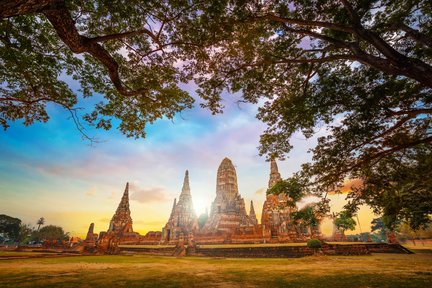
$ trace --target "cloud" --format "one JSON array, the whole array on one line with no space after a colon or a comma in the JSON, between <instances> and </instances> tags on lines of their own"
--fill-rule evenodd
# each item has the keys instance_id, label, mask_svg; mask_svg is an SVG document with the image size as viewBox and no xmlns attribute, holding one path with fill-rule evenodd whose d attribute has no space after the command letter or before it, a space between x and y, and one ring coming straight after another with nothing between
<instances>
[{"instance_id":1,"label":"cloud","mask_svg":"<svg viewBox=\"0 0 432 288\"><path fill-rule=\"evenodd\" d=\"M349 179L351 180L344 181L344 186L339 190L344 194L346 194L352 191L352 188L359 188L361 187L363 183L361 179Z\"/></svg>"},{"instance_id":2,"label":"cloud","mask_svg":"<svg viewBox=\"0 0 432 288\"><path fill-rule=\"evenodd\" d=\"M256 190L254 194L258 195L262 195L266 190L265 188L258 188L260 189Z\"/></svg>"},{"instance_id":3,"label":"cloud","mask_svg":"<svg viewBox=\"0 0 432 288\"><path fill-rule=\"evenodd\" d=\"M158 187L145 188L141 188L135 184L131 184L130 189L132 192L130 199L141 203L160 202L165 202L169 200L169 198L164 188Z\"/></svg>"},{"instance_id":4,"label":"cloud","mask_svg":"<svg viewBox=\"0 0 432 288\"><path fill-rule=\"evenodd\" d=\"M86 196L90 196L91 197L96 195L97 190L95 186L91 187L85 194Z\"/></svg>"},{"instance_id":5,"label":"cloud","mask_svg":"<svg viewBox=\"0 0 432 288\"><path fill-rule=\"evenodd\" d=\"M113 199L116 199L117 197L115 192L113 191L112 191L109 197L107 198L111 200Z\"/></svg>"}]
</instances>

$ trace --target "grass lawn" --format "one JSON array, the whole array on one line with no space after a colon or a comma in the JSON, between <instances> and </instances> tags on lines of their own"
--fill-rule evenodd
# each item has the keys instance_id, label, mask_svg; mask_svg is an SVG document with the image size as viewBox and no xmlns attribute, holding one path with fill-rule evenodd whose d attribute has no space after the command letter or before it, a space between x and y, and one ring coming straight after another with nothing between
<instances>
[{"instance_id":1,"label":"grass lawn","mask_svg":"<svg viewBox=\"0 0 432 288\"><path fill-rule=\"evenodd\" d=\"M295 259L254 259L194 258L190 257L180 258L137 255L133 256L85 256L49 258L15 259L5 260L0 258L0 287L156 287L345 287L429 287L432 282L432 250L422 250L415 254L375 254L371 256L314 256Z\"/></svg>"}]
</instances>

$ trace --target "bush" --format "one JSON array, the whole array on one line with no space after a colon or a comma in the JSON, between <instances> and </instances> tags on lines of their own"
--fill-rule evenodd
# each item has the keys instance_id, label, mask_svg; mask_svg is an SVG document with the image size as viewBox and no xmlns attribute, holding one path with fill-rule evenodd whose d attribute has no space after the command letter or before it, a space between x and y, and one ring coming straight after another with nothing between
<instances>
[{"instance_id":1,"label":"bush","mask_svg":"<svg viewBox=\"0 0 432 288\"><path fill-rule=\"evenodd\" d=\"M320 240L316 239L310 239L307 243L307 247L312 248L321 248L322 246L322 242Z\"/></svg>"}]
</instances>

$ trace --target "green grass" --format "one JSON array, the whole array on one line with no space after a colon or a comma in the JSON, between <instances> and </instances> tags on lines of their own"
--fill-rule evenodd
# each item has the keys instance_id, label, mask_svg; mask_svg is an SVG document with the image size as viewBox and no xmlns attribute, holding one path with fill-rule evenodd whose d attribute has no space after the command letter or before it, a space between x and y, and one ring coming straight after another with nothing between
<instances>
[{"instance_id":1,"label":"green grass","mask_svg":"<svg viewBox=\"0 0 432 288\"><path fill-rule=\"evenodd\" d=\"M0 260L0 284L1 288L14 287L345 287L428 287L432 281L432 253L409 254L375 254L371 256L314 256L295 259L235 259L192 257L178 258L137 255L133 256L88 256Z\"/></svg>"}]
</instances>

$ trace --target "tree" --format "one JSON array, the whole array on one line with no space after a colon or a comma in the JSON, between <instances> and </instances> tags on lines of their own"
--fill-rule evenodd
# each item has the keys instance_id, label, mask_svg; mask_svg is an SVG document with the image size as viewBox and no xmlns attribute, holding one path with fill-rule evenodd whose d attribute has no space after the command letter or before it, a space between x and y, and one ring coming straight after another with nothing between
<instances>
[{"instance_id":1,"label":"tree","mask_svg":"<svg viewBox=\"0 0 432 288\"><path fill-rule=\"evenodd\" d=\"M381 217L379 218L374 218L371 223L371 232L376 232L377 236L377 237L381 243L381 240L385 241L388 230L385 225L384 222Z\"/></svg>"},{"instance_id":2,"label":"tree","mask_svg":"<svg viewBox=\"0 0 432 288\"><path fill-rule=\"evenodd\" d=\"M113 116L120 120L119 130L129 137L144 137L146 124L164 117L172 119L176 113L192 107L193 99L178 87L178 82L187 82L189 78L177 66L181 60L178 50L190 44L181 41L176 32L176 23L182 17L187 17L195 7L188 2L170 1L110 1L52 0L34 1L17 0L13 1L0 1L0 59L3 69L0 70L0 123L5 129L9 127L9 122L23 119L26 126L38 121L46 122L49 118L46 108L48 103L54 103L66 109L85 138L93 140L83 129L82 119L98 128L111 129ZM81 120L78 114L80 107L76 105L83 100L81 94L85 98L102 94L102 100L94 106L94 110L85 114ZM68 85L71 79L78 83L80 98Z\"/></svg>"},{"instance_id":3,"label":"tree","mask_svg":"<svg viewBox=\"0 0 432 288\"><path fill-rule=\"evenodd\" d=\"M307 195L307 191L305 191L305 183L302 183L300 178L294 176L285 180L281 180L266 191L267 195L271 194L278 195L282 193L288 195L289 199L287 204L292 207L296 206L297 202Z\"/></svg>"},{"instance_id":4,"label":"tree","mask_svg":"<svg viewBox=\"0 0 432 288\"><path fill-rule=\"evenodd\" d=\"M33 232L31 238L35 241L42 241L47 240L51 241L56 240L68 240L69 236L68 237L68 233L65 233L62 227L57 226L53 225L49 225L44 227L39 230Z\"/></svg>"},{"instance_id":5,"label":"tree","mask_svg":"<svg viewBox=\"0 0 432 288\"><path fill-rule=\"evenodd\" d=\"M83 130L76 113L77 98L60 76L66 74L80 83L84 98L99 93L105 98L83 119L98 128L111 129L113 117L120 119L119 129L128 136L145 137L144 126L162 117L172 118L176 113L192 106L192 98L178 87L179 83L194 79L199 86L198 94L206 101L203 105L216 113L222 111L221 92L242 92L244 102L264 103L260 108L257 117L269 125L261 138L260 154L282 157L292 149L289 141L294 133L301 132L309 139L324 125L328 126L327 136L321 137L313 151L313 161L303 166L300 175L310 182L309 189L325 199L326 193L337 190L347 178L379 179L379 168L402 157L406 168L419 166L417 158L405 154L430 154L431 147L432 79L432 4L425 0L351 1L347 0L239 1L116 1L64 1L56 0L32 1L0 1L1 35L0 58L5 69L1 69L0 120L5 128L11 120L24 119L26 125L39 121L47 121L46 102L54 102L69 110L78 127ZM366 196L362 199L351 193L353 209L362 202L371 202L379 210L385 210L380 201L372 201L381 190L361 194ZM426 207L415 215L417 225L430 221L424 215L431 209ZM412 214L411 207L392 207L397 216ZM392 185L409 187L409 180L399 183L397 177ZM418 178L429 179L431 174L421 170ZM387 181L377 186L386 187Z\"/></svg>"},{"instance_id":6,"label":"tree","mask_svg":"<svg viewBox=\"0 0 432 288\"><path fill-rule=\"evenodd\" d=\"M415 239L430 239L432 236L432 226L430 225L423 228L416 229L412 229L411 226L406 223L401 223L398 227L398 234L397 232L398 238L402 241L411 240L414 246L416 245Z\"/></svg>"},{"instance_id":7,"label":"tree","mask_svg":"<svg viewBox=\"0 0 432 288\"><path fill-rule=\"evenodd\" d=\"M0 214L0 233L3 234L3 239L8 240L17 241L19 237L19 236L21 221L20 219L16 218L4 214Z\"/></svg>"},{"instance_id":8,"label":"tree","mask_svg":"<svg viewBox=\"0 0 432 288\"><path fill-rule=\"evenodd\" d=\"M386 187L391 177L393 186L404 186L406 193L414 194L412 203L427 199L426 203L431 203L430 170L416 170L428 192L421 197L414 188L415 182L403 177L400 183L391 170L382 169L388 162L401 160L405 170L422 165L414 155L430 155L432 136L431 132L432 114L432 5L430 1L346 1L248 1L206 2L202 8L203 12L194 21L196 29L189 29L190 37L202 39L193 54L200 96L208 101L204 104L217 114L223 108L220 101L222 91L241 92L245 101L262 104L257 117L269 125L261 138L260 154L282 157L292 149L289 141L294 133L301 132L309 139L326 124L327 135L319 138L317 146L313 150L313 161L304 165L300 174L310 182L309 188L319 195L338 190L346 179L361 178L367 185L348 195L362 201L352 201L351 209L363 202L373 205L379 211L387 209L381 201L374 201L378 194L389 192L375 189L372 194L369 182L388 172L380 188ZM393 207L391 214L399 216L417 213L414 226L429 221L430 205L415 212L413 207Z\"/></svg>"},{"instance_id":9,"label":"tree","mask_svg":"<svg viewBox=\"0 0 432 288\"><path fill-rule=\"evenodd\" d=\"M344 234L346 230L354 230L356 225L356 223L351 214L350 214L346 211L341 211L338 216L334 219L334 223L340 231Z\"/></svg>"},{"instance_id":10,"label":"tree","mask_svg":"<svg viewBox=\"0 0 432 288\"><path fill-rule=\"evenodd\" d=\"M40 226L45 224L45 219L46 218L42 217L38 219L37 223L38 227L37 229L39 232Z\"/></svg>"},{"instance_id":11,"label":"tree","mask_svg":"<svg viewBox=\"0 0 432 288\"><path fill-rule=\"evenodd\" d=\"M29 224L21 224L20 227L18 241L19 243L28 244L31 238L31 236L34 230L32 226Z\"/></svg>"},{"instance_id":12,"label":"tree","mask_svg":"<svg viewBox=\"0 0 432 288\"><path fill-rule=\"evenodd\" d=\"M400 222L404 222L411 226L412 229L417 230L422 227L426 227L430 221L430 216L432 213L432 179L425 175L432 175L432 151L430 146L420 145L418 147L405 150L382 158L377 164L370 167L364 167L358 170L356 176L363 178L363 183L362 187L353 189L353 192L348 195L350 202L347 206L351 211L355 211L360 204L366 204L372 207L375 213L383 215L382 220L387 228L391 230L395 228Z\"/></svg>"},{"instance_id":13,"label":"tree","mask_svg":"<svg viewBox=\"0 0 432 288\"><path fill-rule=\"evenodd\" d=\"M313 236L315 229L312 228L317 227L319 227L318 226L320 222L320 216L318 213L316 204L310 204L297 211L291 213L291 216L294 221L302 226L310 228L309 229L309 233Z\"/></svg>"}]
</instances>

